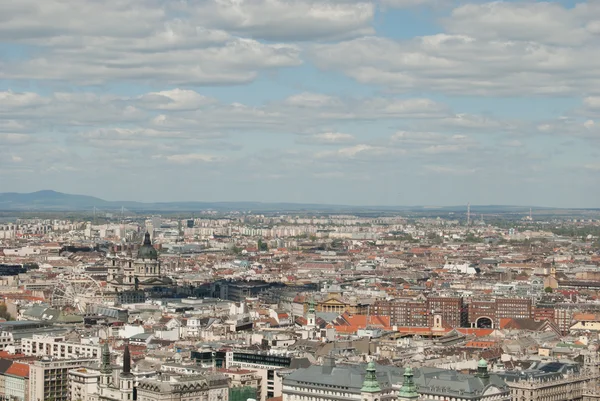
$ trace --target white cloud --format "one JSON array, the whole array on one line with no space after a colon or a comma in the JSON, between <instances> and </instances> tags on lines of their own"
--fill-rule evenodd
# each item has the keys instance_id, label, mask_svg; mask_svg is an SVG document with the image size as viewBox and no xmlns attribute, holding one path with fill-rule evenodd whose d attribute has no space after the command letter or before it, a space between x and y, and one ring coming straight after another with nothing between
<instances>
[{"instance_id":1,"label":"white cloud","mask_svg":"<svg viewBox=\"0 0 600 401\"><path fill-rule=\"evenodd\" d=\"M209 163L213 163L225 161L225 157L215 155L201 154L191 153L189 154L181 154L159 155L153 155L151 159L158 160L163 160L169 163L174 164L188 164Z\"/></svg>"},{"instance_id":2,"label":"white cloud","mask_svg":"<svg viewBox=\"0 0 600 401\"><path fill-rule=\"evenodd\" d=\"M162 110L193 110L205 106L216 103L216 99L205 96L191 90L184 90L177 88L172 90L149 93L139 97L141 103L144 107Z\"/></svg>"},{"instance_id":3,"label":"white cloud","mask_svg":"<svg viewBox=\"0 0 600 401\"><path fill-rule=\"evenodd\" d=\"M438 165L425 165L425 170L431 173L441 175L471 175L477 172L477 168L466 168L458 166Z\"/></svg>"},{"instance_id":4,"label":"white cloud","mask_svg":"<svg viewBox=\"0 0 600 401\"><path fill-rule=\"evenodd\" d=\"M594 35L587 24L599 16L597 7L581 4L569 10L558 3L542 2L513 2L493 1L488 3L470 4L465 4L453 10L450 17L445 20L445 26L449 33L466 34L480 39L499 40L533 41L538 43L568 45L578 45L590 39L594 39Z\"/></svg>"},{"instance_id":5,"label":"white cloud","mask_svg":"<svg viewBox=\"0 0 600 401\"><path fill-rule=\"evenodd\" d=\"M374 30L371 25L375 13L374 4L370 1L343 2L316 0L211 0L200 3L187 0L182 8L188 12L204 25L258 38L270 40L305 40L326 39L372 34Z\"/></svg>"},{"instance_id":6,"label":"white cloud","mask_svg":"<svg viewBox=\"0 0 600 401\"><path fill-rule=\"evenodd\" d=\"M600 41L595 37L575 46L562 43L551 43L518 36L518 30L512 30L508 19L506 23L513 36L500 32L494 33L494 24L487 30L486 17L473 12L473 17L480 25L460 22L463 17L474 9L479 10L479 6L470 5L457 9L446 23L453 28L451 32L402 40L371 36L336 43L316 44L309 49L309 57L322 69L341 72L363 84L376 85L388 90L400 92L427 90L463 95L498 96L529 95L540 96L573 95L583 93L598 93L600 86L600 61L588 56L600 51ZM501 4L500 8L509 8L513 6ZM485 10L491 6L480 6ZM523 26L522 31L529 27Z\"/></svg>"},{"instance_id":7,"label":"white cloud","mask_svg":"<svg viewBox=\"0 0 600 401\"><path fill-rule=\"evenodd\" d=\"M336 132L325 132L309 135L304 135L299 138L298 142L305 144L330 145L349 143L353 142L355 139L354 135L344 133Z\"/></svg>"}]
</instances>

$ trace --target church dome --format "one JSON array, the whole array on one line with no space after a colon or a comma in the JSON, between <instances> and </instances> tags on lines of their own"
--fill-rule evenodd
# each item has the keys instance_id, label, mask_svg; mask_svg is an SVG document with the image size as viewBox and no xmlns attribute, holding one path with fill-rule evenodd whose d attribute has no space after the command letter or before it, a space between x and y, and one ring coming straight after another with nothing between
<instances>
[{"instance_id":1,"label":"church dome","mask_svg":"<svg viewBox=\"0 0 600 401\"><path fill-rule=\"evenodd\" d=\"M144 241L142 247L139 248L137 256L138 259L145 259L158 260L158 254L155 248L154 248L150 239L150 234L146 231Z\"/></svg>"}]
</instances>

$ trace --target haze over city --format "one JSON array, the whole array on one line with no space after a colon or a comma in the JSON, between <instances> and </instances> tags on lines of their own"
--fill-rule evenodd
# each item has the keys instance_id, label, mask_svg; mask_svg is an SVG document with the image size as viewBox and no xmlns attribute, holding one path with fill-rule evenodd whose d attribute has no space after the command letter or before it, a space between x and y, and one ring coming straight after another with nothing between
<instances>
[{"instance_id":1,"label":"haze over city","mask_svg":"<svg viewBox=\"0 0 600 401\"><path fill-rule=\"evenodd\" d=\"M0 192L31 192L44 189L95 196L108 200L157 201L238 201L301 202L361 205L433 205L504 204L574 207L598 207L599 75L597 65L599 5L591 2L459 2L435 0L328 1L312 0L99 1L19 0L0 3Z\"/></svg>"}]
</instances>

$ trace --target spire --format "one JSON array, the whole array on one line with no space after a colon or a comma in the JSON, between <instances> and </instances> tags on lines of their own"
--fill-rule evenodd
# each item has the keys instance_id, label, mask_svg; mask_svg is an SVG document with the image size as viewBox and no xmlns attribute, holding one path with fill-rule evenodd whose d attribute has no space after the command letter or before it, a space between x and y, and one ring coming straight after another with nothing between
<instances>
[{"instance_id":1,"label":"spire","mask_svg":"<svg viewBox=\"0 0 600 401\"><path fill-rule=\"evenodd\" d=\"M101 369L101 373L105 374L109 374L112 373L111 360L111 356L108 341L105 341L102 347Z\"/></svg>"},{"instance_id":2,"label":"spire","mask_svg":"<svg viewBox=\"0 0 600 401\"><path fill-rule=\"evenodd\" d=\"M313 314L315 313L315 307L314 298L311 297L311 299L309 303L309 306L308 313Z\"/></svg>"},{"instance_id":3,"label":"spire","mask_svg":"<svg viewBox=\"0 0 600 401\"><path fill-rule=\"evenodd\" d=\"M376 376L376 371L374 362L372 361L368 363L366 371L367 371L363 384L361 391L362 392L372 393L381 392L380 386Z\"/></svg>"},{"instance_id":4,"label":"spire","mask_svg":"<svg viewBox=\"0 0 600 401\"><path fill-rule=\"evenodd\" d=\"M147 230L144 237L143 245L153 246L150 238L150 234Z\"/></svg>"},{"instance_id":5,"label":"spire","mask_svg":"<svg viewBox=\"0 0 600 401\"><path fill-rule=\"evenodd\" d=\"M485 359L482 358L478 363L478 367L476 376L482 379L488 379L489 377L488 369L488 365Z\"/></svg>"},{"instance_id":6,"label":"spire","mask_svg":"<svg viewBox=\"0 0 600 401\"><path fill-rule=\"evenodd\" d=\"M123 357L123 363L122 376L127 376L131 375L131 359L130 355L129 344L126 344L125 347Z\"/></svg>"},{"instance_id":7,"label":"spire","mask_svg":"<svg viewBox=\"0 0 600 401\"><path fill-rule=\"evenodd\" d=\"M406 400L415 399L419 397L416 386L413 379L413 371L411 367L406 367L404 373L404 380L401 388L399 392L399 396L398 398L402 400Z\"/></svg>"}]
</instances>

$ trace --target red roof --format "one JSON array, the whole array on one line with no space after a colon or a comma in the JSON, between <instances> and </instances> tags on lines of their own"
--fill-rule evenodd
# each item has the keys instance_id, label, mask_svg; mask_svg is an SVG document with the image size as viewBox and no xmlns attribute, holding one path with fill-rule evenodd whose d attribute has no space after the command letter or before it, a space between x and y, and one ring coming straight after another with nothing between
<instances>
[{"instance_id":1,"label":"red roof","mask_svg":"<svg viewBox=\"0 0 600 401\"><path fill-rule=\"evenodd\" d=\"M10 375L22 377L27 378L29 377L29 365L21 363L15 362L7 369L5 373Z\"/></svg>"}]
</instances>

